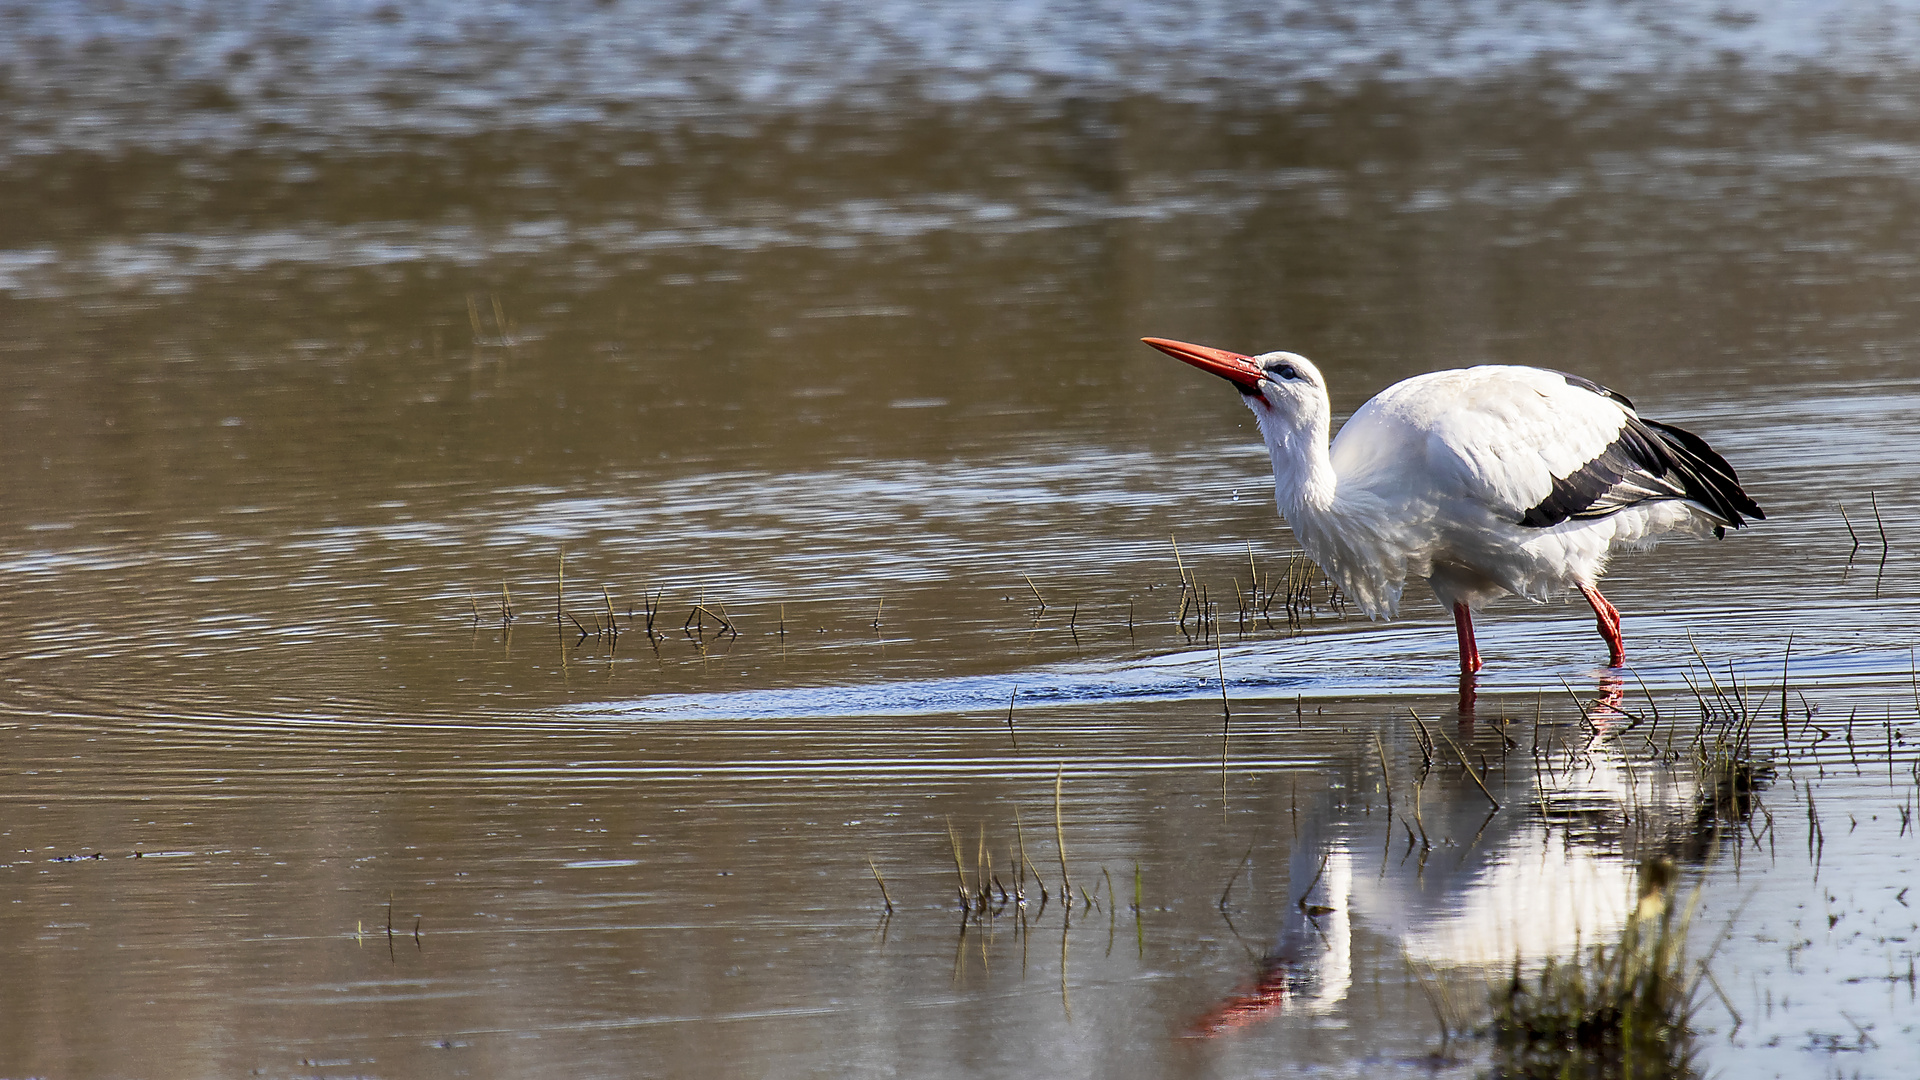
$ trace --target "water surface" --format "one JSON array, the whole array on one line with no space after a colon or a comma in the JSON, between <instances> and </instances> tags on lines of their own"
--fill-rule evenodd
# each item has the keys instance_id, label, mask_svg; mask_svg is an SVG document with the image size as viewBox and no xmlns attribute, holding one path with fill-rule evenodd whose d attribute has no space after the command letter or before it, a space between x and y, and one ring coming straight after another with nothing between
<instances>
[{"instance_id":1,"label":"water surface","mask_svg":"<svg viewBox=\"0 0 1920 1080\"><path fill-rule=\"evenodd\" d=\"M1920 320L1911 11L1564 7L1326 12L1114 6L1073 18L1018 8L730 9L674 5L197 7L0 5L0 572L0 921L0 1075L992 1075L1235 1076L1483 1072L1486 974L1618 932L1642 857L1677 860L1703 952L1723 932L1696 1044L1705 1067L1742 1075L1897 1075L1913 1049L1912 826ZM1463 724L1445 616L1417 584L1397 623L1365 624L1313 585L1308 606L1243 615L1254 585L1301 575L1249 417L1230 390L1136 343L1143 334L1308 354L1328 372L1341 416L1399 377L1476 360L1541 364L1592 376L1722 448L1769 516L1750 531L1621 560L1610 579L1634 668L1614 686L1584 606L1498 604L1481 624L1489 668ZM1728 813L1682 749L1740 685L1769 774L1754 805ZM959 878L1025 882L1029 901L968 918L955 897ZM1500 810L1446 751L1429 772L1416 717L1460 743ZM1178 621L1181 570L1207 588L1218 622ZM1068 918L1054 829L1055 783L1075 900ZM1419 775L1424 843L1405 824ZM1641 724L1591 704L1619 692Z\"/></svg>"}]
</instances>

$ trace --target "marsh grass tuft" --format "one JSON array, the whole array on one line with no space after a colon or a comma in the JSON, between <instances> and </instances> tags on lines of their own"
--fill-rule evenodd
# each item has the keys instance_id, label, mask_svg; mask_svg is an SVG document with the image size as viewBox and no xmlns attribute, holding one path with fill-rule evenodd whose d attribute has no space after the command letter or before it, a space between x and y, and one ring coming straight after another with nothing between
<instances>
[{"instance_id":1,"label":"marsh grass tuft","mask_svg":"<svg viewBox=\"0 0 1920 1080\"><path fill-rule=\"evenodd\" d=\"M1699 1004L1699 985L1706 976L1705 965L1689 963L1685 943L1692 908L1675 918L1671 902L1677 869L1669 859L1651 859L1640 866L1639 903L1617 943L1595 945L1563 961L1549 960L1535 979L1523 977L1517 960L1512 978L1493 993L1494 1016L1489 1027L1495 1043L1492 1077L1618 1077L1673 1078L1698 1076L1691 1020Z\"/></svg>"}]
</instances>

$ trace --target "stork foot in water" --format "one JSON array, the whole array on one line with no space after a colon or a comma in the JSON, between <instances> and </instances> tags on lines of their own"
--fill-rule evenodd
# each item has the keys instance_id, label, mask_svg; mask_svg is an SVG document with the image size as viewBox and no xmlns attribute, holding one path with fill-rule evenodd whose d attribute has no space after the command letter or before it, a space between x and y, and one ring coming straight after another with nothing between
<instances>
[{"instance_id":1,"label":"stork foot in water","mask_svg":"<svg viewBox=\"0 0 1920 1080\"><path fill-rule=\"evenodd\" d=\"M1407 576L1422 576L1455 618L1461 673L1469 676L1483 666L1472 632L1472 610L1505 593L1547 598L1577 587L1591 604L1614 667L1625 664L1619 614L1595 585L1613 554L1642 547L1669 533L1717 536L1766 515L1741 487L1735 470L1699 436L1640 416L1626 397L1584 378L1548 369L1493 365L1427 373L1393 384L1360 407L1329 443L1331 408L1324 375L1306 358L1284 351L1252 356L1165 339L1146 338L1146 344L1231 382L1254 414L1270 455L1278 506L1303 548L1346 597L1373 619L1393 617Z\"/></svg>"},{"instance_id":2,"label":"stork foot in water","mask_svg":"<svg viewBox=\"0 0 1920 1080\"><path fill-rule=\"evenodd\" d=\"M1457 602L1453 606L1461 674L1468 677L1481 670L1484 666L1479 653L1474 635L1470 610L1464 602Z\"/></svg>"},{"instance_id":3,"label":"stork foot in water","mask_svg":"<svg viewBox=\"0 0 1920 1080\"><path fill-rule=\"evenodd\" d=\"M1620 616L1618 610L1593 586L1583 585L1579 587L1595 613L1599 632L1609 647L1609 666L1616 669L1625 665L1624 642L1620 627Z\"/></svg>"}]
</instances>

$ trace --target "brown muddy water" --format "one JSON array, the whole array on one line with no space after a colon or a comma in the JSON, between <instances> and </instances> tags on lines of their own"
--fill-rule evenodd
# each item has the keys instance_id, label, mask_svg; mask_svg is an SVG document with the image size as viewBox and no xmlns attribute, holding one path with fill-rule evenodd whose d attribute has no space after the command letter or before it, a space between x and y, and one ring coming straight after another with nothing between
<instances>
[{"instance_id":1,"label":"brown muddy water","mask_svg":"<svg viewBox=\"0 0 1920 1080\"><path fill-rule=\"evenodd\" d=\"M1623 932L1641 859L1672 859L1700 977L1685 1052L1703 1075L1905 1076L1920 1053L1916 644L1920 599L1920 14L1909 6L1575 5L1184 6L508 4L105 4L0 2L0 1077L349 1076L1473 1076L1517 1069L1487 1032L1492 989ZM1471 717L1459 712L1449 624L1422 589L1392 625L1351 619L1316 585L1289 615L1275 584L1302 580L1249 418L1231 390L1136 343L1142 334L1309 354L1329 373L1341 413L1400 376L1480 360L1543 364L1597 378L1721 447L1769 515L1751 531L1620 561L1609 580L1634 666L1613 682L1585 608L1496 604L1482 625L1488 667ZM1205 590L1214 619L1181 618L1181 567Z\"/></svg>"}]
</instances>

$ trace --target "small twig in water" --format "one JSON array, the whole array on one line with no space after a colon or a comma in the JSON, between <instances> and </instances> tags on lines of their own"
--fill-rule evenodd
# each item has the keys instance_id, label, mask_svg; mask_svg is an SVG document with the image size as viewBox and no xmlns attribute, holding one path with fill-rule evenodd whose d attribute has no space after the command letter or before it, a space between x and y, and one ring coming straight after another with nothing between
<instances>
[{"instance_id":1,"label":"small twig in water","mask_svg":"<svg viewBox=\"0 0 1920 1080\"><path fill-rule=\"evenodd\" d=\"M1041 891L1042 902L1044 903L1048 896L1044 883L1036 868L1032 866L1024 846L1024 839L1023 826L1018 805L1014 809L1016 821L1016 837L1023 871L1023 875L1030 874Z\"/></svg>"},{"instance_id":2,"label":"small twig in water","mask_svg":"<svg viewBox=\"0 0 1920 1080\"><path fill-rule=\"evenodd\" d=\"M867 858L871 871L882 893L885 909L888 914L892 913L894 909L886 885L871 856Z\"/></svg>"},{"instance_id":3,"label":"small twig in water","mask_svg":"<svg viewBox=\"0 0 1920 1080\"><path fill-rule=\"evenodd\" d=\"M1029 576L1023 573L1022 575L1036 599L1042 611L1046 610L1047 605L1039 591Z\"/></svg>"},{"instance_id":4,"label":"small twig in water","mask_svg":"<svg viewBox=\"0 0 1920 1080\"><path fill-rule=\"evenodd\" d=\"M1432 764L1434 743L1431 735L1427 730L1423 721L1410 706L1408 710L1415 722L1420 736L1420 744L1423 755L1424 767L1430 768Z\"/></svg>"},{"instance_id":5,"label":"small twig in water","mask_svg":"<svg viewBox=\"0 0 1920 1080\"><path fill-rule=\"evenodd\" d=\"M971 902L961 856L959 841L949 814L946 821L952 847L958 885L958 894L964 905L970 908Z\"/></svg>"},{"instance_id":6,"label":"small twig in water","mask_svg":"<svg viewBox=\"0 0 1920 1080\"><path fill-rule=\"evenodd\" d=\"M1224 911L1227 907L1231 891L1238 878L1245 868L1250 860L1252 848L1251 843L1233 874L1229 879L1219 899L1217 906Z\"/></svg>"},{"instance_id":7,"label":"small twig in water","mask_svg":"<svg viewBox=\"0 0 1920 1080\"><path fill-rule=\"evenodd\" d=\"M1383 744L1377 732L1373 736L1382 767L1383 775L1383 786L1387 801L1389 817L1391 817L1393 809L1392 780Z\"/></svg>"},{"instance_id":8,"label":"small twig in water","mask_svg":"<svg viewBox=\"0 0 1920 1080\"><path fill-rule=\"evenodd\" d=\"M1227 726L1230 722L1231 714L1224 674L1223 659L1220 640L1216 635L1216 663L1223 708L1223 741L1227 736Z\"/></svg>"},{"instance_id":9,"label":"small twig in water","mask_svg":"<svg viewBox=\"0 0 1920 1080\"><path fill-rule=\"evenodd\" d=\"M1307 899L1322 878L1330 857L1330 853L1324 855L1315 876L1297 900L1296 905L1302 911L1308 911Z\"/></svg>"},{"instance_id":10,"label":"small twig in water","mask_svg":"<svg viewBox=\"0 0 1920 1080\"><path fill-rule=\"evenodd\" d=\"M1446 732L1442 729L1441 736L1453 750L1471 778L1489 800L1495 812L1501 808L1501 804L1490 792L1460 748Z\"/></svg>"},{"instance_id":11,"label":"small twig in water","mask_svg":"<svg viewBox=\"0 0 1920 1080\"><path fill-rule=\"evenodd\" d=\"M1056 840L1063 881L1062 895L1070 899L1072 894L1067 858L1064 847L1064 830L1062 810L1062 787L1064 768L1063 764L1057 767L1055 791L1055 808Z\"/></svg>"}]
</instances>

